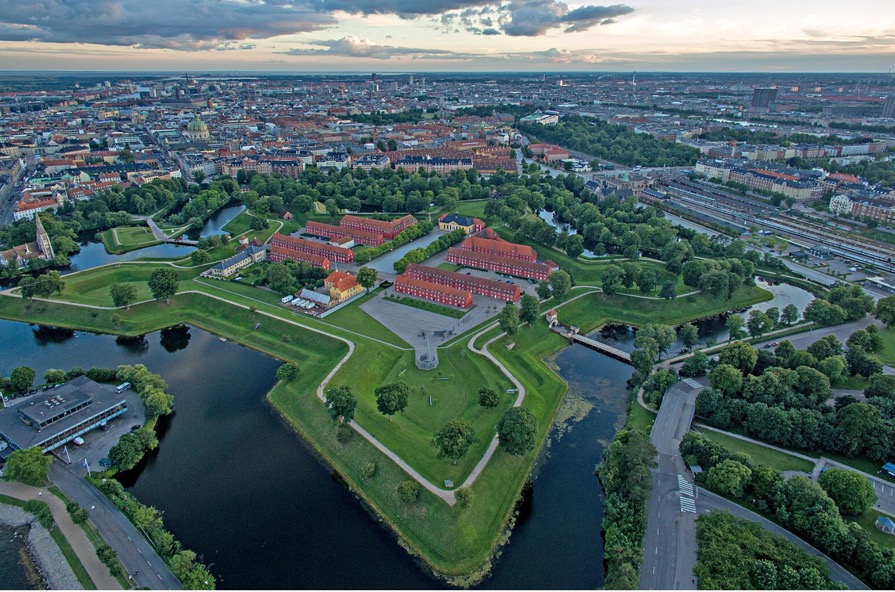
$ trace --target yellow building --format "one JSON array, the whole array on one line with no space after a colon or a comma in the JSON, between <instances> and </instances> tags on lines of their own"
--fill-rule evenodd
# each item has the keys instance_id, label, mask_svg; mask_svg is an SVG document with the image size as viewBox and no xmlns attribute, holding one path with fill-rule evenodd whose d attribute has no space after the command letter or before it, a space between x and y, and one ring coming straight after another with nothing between
<instances>
[{"instance_id":1,"label":"yellow building","mask_svg":"<svg viewBox=\"0 0 895 592\"><path fill-rule=\"evenodd\" d=\"M472 217L462 216L457 213L445 214L438 219L439 229L447 232L451 232L458 229L463 229L467 235L484 230L485 224L482 220Z\"/></svg>"},{"instance_id":2,"label":"yellow building","mask_svg":"<svg viewBox=\"0 0 895 592\"><path fill-rule=\"evenodd\" d=\"M324 281L324 287L328 289L334 305L345 301L361 293L364 289L357 282L355 277L349 273L345 272L335 271L330 274Z\"/></svg>"}]
</instances>

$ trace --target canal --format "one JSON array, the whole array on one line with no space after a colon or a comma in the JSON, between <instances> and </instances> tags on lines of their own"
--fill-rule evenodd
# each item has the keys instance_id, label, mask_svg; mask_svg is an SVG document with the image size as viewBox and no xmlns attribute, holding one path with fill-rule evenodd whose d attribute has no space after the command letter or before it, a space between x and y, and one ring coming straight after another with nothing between
<instances>
[{"instance_id":1,"label":"canal","mask_svg":"<svg viewBox=\"0 0 895 592\"><path fill-rule=\"evenodd\" d=\"M211 565L222 589L438 588L443 586L398 545L393 535L371 516L264 399L279 363L266 356L191 327L152 333L137 341L0 320L0 349L5 352L4 371L27 364L41 374L47 369L143 363L166 379L175 398L175 413L159 423L160 446L137 468L121 476L123 482L141 501L163 510L166 524L182 542ZM559 352L548 361L570 384L570 392L527 489L512 537L481 587L491 589L570 589L598 587L602 582L601 493L593 471L624 414L629 367L576 344Z\"/></svg>"}]
</instances>

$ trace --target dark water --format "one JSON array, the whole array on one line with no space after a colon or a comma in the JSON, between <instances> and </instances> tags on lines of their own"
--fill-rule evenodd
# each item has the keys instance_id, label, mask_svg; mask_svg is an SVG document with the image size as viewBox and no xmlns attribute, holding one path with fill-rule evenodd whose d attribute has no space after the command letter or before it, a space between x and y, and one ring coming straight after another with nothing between
<instances>
[{"instance_id":1,"label":"dark water","mask_svg":"<svg viewBox=\"0 0 895 592\"><path fill-rule=\"evenodd\" d=\"M162 258L179 258L188 256L196 248L185 246L180 246L172 244L162 244L140 249L119 255L113 255L106 252L105 248L101 242L92 241L81 245L81 251L71 257L71 266L61 272L64 274L68 274L112 263L128 261L149 257Z\"/></svg>"},{"instance_id":2,"label":"dark water","mask_svg":"<svg viewBox=\"0 0 895 592\"><path fill-rule=\"evenodd\" d=\"M194 328L156 332L135 340L42 328L0 320L0 351L6 352L4 371L26 363L42 374L45 369L143 363L166 379L175 397L175 414L159 423L161 446L137 469L121 476L127 487L144 502L163 510L166 524L184 544L210 563L222 589L343 588L410 589L443 587L397 544L393 535L368 514L353 495L337 483L304 442L285 425L263 397L274 382L277 361ZM569 400L577 410L593 406L580 421L566 421L553 434L535 473L510 542L482 587L492 589L568 589L597 587L602 583L601 494L593 470L624 411L629 367L578 345L557 354L555 364L571 384Z\"/></svg>"},{"instance_id":3,"label":"dark water","mask_svg":"<svg viewBox=\"0 0 895 592\"><path fill-rule=\"evenodd\" d=\"M25 539L27 532L23 529L15 529L0 525L0 588L10 590L25 589L32 590L39 589L38 583L33 577L33 573L26 563L27 559L24 554L26 546Z\"/></svg>"},{"instance_id":4,"label":"dark water","mask_svg":"<svg viewBox=\"0 0 895 592\"><path fill-rule=\"evenodd\" d=\"M191 230L188 234L189 238L196 239L216 234L220 234L224 232L223 227L236 217L240 213L245 210L245 206L241 205L231 205L223 208L219 210L210 218L205 223L199 231Z\"/></svg>"}]
</instances>

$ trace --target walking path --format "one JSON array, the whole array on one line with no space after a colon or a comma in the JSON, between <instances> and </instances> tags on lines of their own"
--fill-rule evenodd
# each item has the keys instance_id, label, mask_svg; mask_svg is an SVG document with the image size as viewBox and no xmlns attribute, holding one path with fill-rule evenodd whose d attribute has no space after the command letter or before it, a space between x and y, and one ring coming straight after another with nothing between
<instances>
[{"instance_id":1,"label":"walking path","mask_svg":"<svg viewBox=\"0 0 895 592\"><path fill-rule=\"evenodd\" d=\"M82 528L73 522L63 502L45 488L36 488L16 482L0 482L0 493L22 500L39 500L47 503L51 511L56 524L71 546L79 560L96 586L100 590L118 590L123 589L116 578L111 576L108 569L99 559L96 553L96 549L87 537Z\"/></svg>"}]
</instances>

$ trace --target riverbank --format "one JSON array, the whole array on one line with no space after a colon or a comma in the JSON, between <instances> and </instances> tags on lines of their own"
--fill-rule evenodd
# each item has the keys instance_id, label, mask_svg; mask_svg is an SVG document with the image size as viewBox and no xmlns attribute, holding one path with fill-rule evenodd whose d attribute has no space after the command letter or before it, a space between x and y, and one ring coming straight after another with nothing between
<instances>
[{"instance_id":1,"label":"riverbank","mask_svg":"<svg viewBox=\"0 0 895 592\"><path fill-rule=\"evenodd\" d=\"M79 590L84 589L81 585L62 552L48 531L38 523L35 517L21 508L14 505L9 505L0 499L0 525L16 529L27 526L28 530L26 541L27 554L34 570L40 578L40 583L48 589L59 590Z\"/></svg>"}]
</instances>

